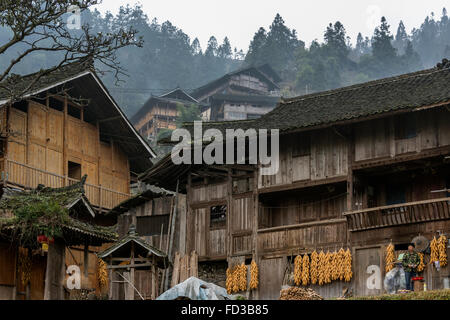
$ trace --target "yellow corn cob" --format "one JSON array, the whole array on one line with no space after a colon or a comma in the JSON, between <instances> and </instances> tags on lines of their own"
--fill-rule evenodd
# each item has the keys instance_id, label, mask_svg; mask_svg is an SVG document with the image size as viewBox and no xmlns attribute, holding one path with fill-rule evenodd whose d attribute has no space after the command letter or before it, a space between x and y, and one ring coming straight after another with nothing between
<instances>
[{"instance_id":1,"label":"yellow corn cob","mask_svg":"<svg viewBox=\"0 0 450 320\"><path fill-rule=\"evenodd\" d=\"M350 282L352 278L353 275L352 270L352 258L351 253L349 249L347 249L345 253L345 270L344 279L346 282Z\"/></svg>"},{"instance_id":2,"label":"yellow corn cob","mask_svg":"<svg viewBox=\"0 0 450 320\"><path fill-rule=\"evenodd\" d=\"M417 268L417 272L422 272L424 270L425 266L424 261L424 257L423 253L418 253L418 254L420 258L420 262Z\"/></svg>"},{"instance_id":3,"label":"yellow corn cob","mask_svg":"<svg viewBox=\"0 0 450 320\"><path fill-rule=\"evenodd\" d=\"M437 246L438 248L440 267L445 267L447 264L447 239L445 235L441 235L439 238Z\"/></svg>"},{"instance_id":4,"label":"yellow corn cob","mask_svg":"<svg viewBox=\"0 0 450 320\"><path fill-rule=\"evenodd\" d=\"M302 280L302 257L303 256L299 255L294 259L294 282L296 286L299 286L301 284Z\"/></svg>"},{"instance_id":5,"label":"yellow corn cob","mask_svg":"<svg viewBox=\"0 0 450 320\"><path fill-rule=\"evenodd\" d=\"M394 246L391 242L387 247L386 249L385 260L385 268L386 274L394 268L395 256Z\"/></svg>"},{"instance_id":6,"label":"yellow corn cob","mask_svg":"<svg viewBox=\"0 0 450 320\"><path fill-rule=\"evenodd\" d=\"M437 237L433 237L433 239L430 244L430 251L431 249L430 258L430 263L434 263L435 261L439 261L439 253L438 242L436 238Z\"/></svg>"},{"instance_id":7,"label":"yellow corn cob","mask_svg":"<svg viewBox=\"0 0 450 320\"><path fill-rule=\"evenodd\" d=\"M318 281L318 276L319 258L319 254L315 251L313 251L311 255L310 270L310 276L311 284L316 284Z\"/></svg>"},{"instance_id":8,"label":"yellow corn cob","mask_svg":"<svg viewBox=\"0 0 450 320\"><path fill-rule=\"evenodd\" d=\"M303 286L307 286L309 283L310 277L310 260L308 255L306 253L303 257L302 264L302 284Z\"/></svg>"},{"instance_id":9,"label":"yellow corn cob","mask_svg":"<svg viewBox=\"0 0 450 320\"><path fill-rule=\"evenodd\" d=\"M259 273L257 265L255 261L253 260L252 259L250 270L251 277L250 278L250 288L251 290L259 288L258 287L258 273Z\"/></svg>"}]
</instances>

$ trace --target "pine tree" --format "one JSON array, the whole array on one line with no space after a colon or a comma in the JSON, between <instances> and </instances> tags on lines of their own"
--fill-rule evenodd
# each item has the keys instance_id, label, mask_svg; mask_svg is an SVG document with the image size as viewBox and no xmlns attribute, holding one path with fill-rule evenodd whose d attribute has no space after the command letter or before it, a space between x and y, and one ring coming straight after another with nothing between
<instances>
[{"instance_id":1,"label":"pine tree","mask_svg":"<svg viewBox=\"0 0 450 320\"><path fill-rule=\"evenodd\" d=\"M346 31L343 25L338 20L334 25L334 26L330 23L325 32L324 37L325 43L330 55L335 56L340 64L346 63L347 55L348 57L349 49L347 43Z\"/></svg>"},{"instance_id":2,"label":"pine tree","mask_svg":"<svg viewBox=\"0 0 450 320\"><path fill-rule=\"evenodd\" d=\"M406 51L405 50L405 46L406 46L408 40L408 36L403 21L401 20L397 29L397 31L393 45L397 50L399 54L401 54Z\"/></svg>"},{"instance_id":3,"label":"pine tree","mask_svg":"<svg viewBox=\"0 0 450 320\"><path fill-rule=\"evenodd\" d=\"M385 17L381 17L381 25L375 29L374 35L372 39L372 50L374 58L379 61L383 61L389 64L393 63L396 57L396 49L393 47L391 42L393 38L391 34L389 29L390 27L387 22Z\"/></svg>"},{"instance_id":4,"label":"pine tree","mask_svg":"<svg viewBox=\"0 0 450 320\"><path fill-rule=\"evenodd\" d=\"M218 51L218 55L220 58L229 59L232 57L232 52L231 45L229 41L228 37L225 37L223 41L223 44L219 46Z\"/></svg>"},{"instance_id":5,"label":"pine tree","mask_svg":"<svg viewBox=\"0 0 450 320\"><path fill-rule=\"evenodd\" d=\"M255 34L251 42L249 47L248 52L245 58L246 63L250 65L254 65L258 64L262 61L264 53L264 48L266 44L267 39L267 35L266 30L262 27L260 27L258 31Z\"/></svg>"},{"instance_id":6,"label":"pine tree","mask_svg":"<svg viewBox=\"0 0 450 320\"><path fill-rule=\"evenodd\" d=\"M213 57L217 56L218 52L218 44L217 39L213 36L211 36L208 42L207 47L205 51L205 56L211 57L215 56Z\"/></svg>"},{"instance_id":7,"label":"pine tree","mask_svg":"<svg viewBox=\"0 0 450 320\"><path fill-rule=\"evenodd\" d=\"M192 43L191 46L191 50L193 55L202 55L202 51L200 43L198 38L195 38Z\"/></svg>"}]
</instances>

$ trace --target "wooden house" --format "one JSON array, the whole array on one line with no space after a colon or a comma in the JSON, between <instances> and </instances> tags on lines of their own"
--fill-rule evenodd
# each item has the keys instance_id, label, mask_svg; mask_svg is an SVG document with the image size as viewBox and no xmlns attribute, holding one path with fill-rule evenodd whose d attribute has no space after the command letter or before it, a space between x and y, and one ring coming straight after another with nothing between
<instances>
[{"instance_id":1,"label":"wooden house","mask_svg":"<svg viewBox=\"0 0 450 320\"><path fill-rule=\"evenodd\" d=\"M34 190L23 190L4 186L0 206L0 300L60 300L69 299L76 292L84 291L99 294L107 290L107 284L100 285L98 279L98 266L95 254L105 244L114 242L117 238L114 226L110 227L99 226L96 222L96 213L86 197L84 187L86 175L81 182L60 188L51 188L40 185ZM74 277L79 284L71 288L69 276L74 272L78 272ZM49 239L44 233L55 233ZM81 256L77 254L80 250Z\"/></svg>"},{"instance_id":2,"label":"wooden house","mask_svg":"<svg viewBox=\"0 0 450 320\"><path fill-rule=\"evenodd\" d=\"M51 187L63 187L79 181L83 175L87 174L86 193L93 206L102 211L108 210L130 197L130 181L135 180L137 174L147 170L151 163L150 158L155 157L154 153L145 141L136 131L93 70L86 64L72 64L39 80L21 101L10 102L8 92L0 92L0 128L1 132L0 159L1 181L4 186L16 186L24 188L36 188L39 183ZM25 87L34 80L35 75L29 75L21 78L20 85Z\"/></svg>"},{"instance_id":3,"label":"wooden house","mask_svg":"<svg viewBox=\"0 0 450 320\"><path fill-rule=\"evenodd\" d=\"M141 135L149 140L153 140L157 138L157 136L161 129L169 129L171 130L176 129L176 120L179 114L177 107L180 106L188 106L192 104L198 104L198 101L192 97L179 87L169 92L160 96L152 96L143 106L131 119L132 122L136 129Z\"/></svg>"},{"instance_id":4,"label":"wooden house","mask_svg":"<svg viewBox=\"0 0 450 320\"><path fill-rule=\"evenodd\" d=\"M190 95L206 106L202 106L203 116L204 121L221 121L251 119L257 118L273 109L279 100L280 92L279 84L281 80L274 70L267 64L258 67L250 66L227 74L194 90Z\"/></svg>"},{"instance_id":5,"label":"wooden house","mask_svg":"<svg viewBox=\"0 0 450 320\"><path fill-rule=\"evenodd\" d=\"M259 174L261 165L174 165L169 155L140 177L145 181L173 191L178 180L181 191L186 193L186 222L179 227L186 230L183 244L188 252L195 250L199 256L199 274L206 269L224 278L226 268L242 263L249 264L253 258L259 267L259 288L248 293L251 298L278 299L282 283L289 283L289 271L296 255L309 255L315 251L333 252L342 248L351 250L353 276L350 282L334 281L330 284L311 286L325 297L339 297L346 288L355 295L374 295L382 293L385 273L385 248L392 241L398 256L416 236L423 236L428 242L442 234L449 236L450 230L450 67L437 68L284 100L271 112L256 120L203 124L203 129L214 128L224 131L228 128L280 129L279 172L269 177ZM448 265L437 270L431 263L422 271L429 290L448 287L450 272ZM429 252L425 250L425 262L429 262Z\"/></svg>"},{"instance_id":6,"label":"wooden house","mask_svg":"<svg viewBox=\"0 0 450 320\"><path fill-rule=\"evenodd\" d=\"M0 146L1 195L5 196L8 189L27 191L34 190L41 185L58 191L78 185L84 175L83 188L76 200L93 213L87 230L114 225L117 221L115 216L108 216L103 214L131 197L130 183L136 180L138 174L148 169L152 164L150 159L156 156L152 150L131 124L89 64L70 64L55 72L44 76L34 83L36 73L18 79L17 88L30 88L22 99L11 101L9 93L0 89L0 129L1 133ZM16 240L0 235L0 274L1 298L19 299L24 296L31 299L40 299L44 297L42 280L49 268L56 268L58 264L49 263L46 253L32 255L32 266L38 268L33 274L31 294L23 294L16 278L18 266L17 253L23 249ZM85 280L83 288L98 289L96 274L98 270L96 252L105 249L102 244L114 241L115 237L105 239L92 237L85 229L80 229L77 241L66 242L67 246L54 245L60 258L57 262L64 272L57 277L64 277L66 266L76 265L81 269ZM62 299L60 288L45 297ZM74 216L81 215L79 204L69 208ZM54 247L50 245L49 252L53 252ZM34 280L38 289L34 289Z\"/></svg>"}]
</instances>

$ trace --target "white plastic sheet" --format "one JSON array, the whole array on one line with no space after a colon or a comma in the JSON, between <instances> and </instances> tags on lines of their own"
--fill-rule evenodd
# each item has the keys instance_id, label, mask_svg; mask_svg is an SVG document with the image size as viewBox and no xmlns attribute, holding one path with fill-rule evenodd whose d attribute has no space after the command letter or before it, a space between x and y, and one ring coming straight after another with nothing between
<instances>
[{"instance_id":1,"label":"white plastic sheet","mask_svg":"<svg viewBox=\"0 0 450 320\"><path fill-rule=\"evenodd\" d=\"M407 289L406 288L406 284L405 273L402 266L397 266L386 274L384 281L384 287L386 291L390 294L395 294L399 290Z\"/></svg>"},{"instance_id":2,"label":"white plastic sheet","mask_svg":"<svg viewBox=\"0 0 450 320\"><path fill-rule=\"evenodd\" d=\"M231 297L227 293L226 289L211 283L208 283L195 277L192 277L179 284L168 290L159 296L156 300L174 300L178 298L188 298L192 300L231 300Z\"/></svg>"}]
</instances>

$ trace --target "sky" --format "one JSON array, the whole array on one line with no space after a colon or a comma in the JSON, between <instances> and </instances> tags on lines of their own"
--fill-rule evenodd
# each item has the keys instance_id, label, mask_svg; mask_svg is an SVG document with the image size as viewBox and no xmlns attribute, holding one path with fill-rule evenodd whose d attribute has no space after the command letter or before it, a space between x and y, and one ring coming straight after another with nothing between
<instances>
[{"instance_id":1,"label":"sky","mask_svg":"<svg viewBox=\"0 0 450 320\"><path fill-rule=\"evenodd\" d=\"M353 44L359 31L365 36L371 36L375 27L379 24L381 16L385 16L391 26L391 31L395 34L399 21L403 20L408 32L422 23L426 16L434 12L436 17L440 18L444 6L450 7L448 0L429 0L425 1L409 0L315 0L311 1L293 0L176 0L147 1L139 2L151 20L156 17L160 23L168 20L189 35L192 41L197 36L204 51L208 40L213 34L220 44L225 36L229 38L232 46L247 51L250 42L254 34L261 26L268 29L276 14L280 13L288 27L297 31L298 37L309 45L314 39L322 40L324 31L329 22L342 21ZM133 5L138 1L128 0L104 0L96 8L102 13L109 11L116 13L120 6L128 4Z\"/></svg>"}]
</instances>

